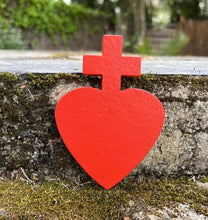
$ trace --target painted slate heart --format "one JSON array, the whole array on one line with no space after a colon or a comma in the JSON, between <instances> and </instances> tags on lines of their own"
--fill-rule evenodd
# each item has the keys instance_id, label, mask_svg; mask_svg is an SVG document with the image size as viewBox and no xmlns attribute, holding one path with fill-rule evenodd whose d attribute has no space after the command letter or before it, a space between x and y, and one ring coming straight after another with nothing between
<instances>
[{"instance_id":1,"label":"painted slate heart","mask_svg":"<svg viewBox=\"0 0 208 220\"><path fill-rule=\"evenodd\" d=\"M88 55L84 56L83 65L83 75L102 75L102 89L100 90L94 88L88 87L76 89L63 96L58 103L55 112L56 123L61 136L67 148L84 170L98 183L106 189L109 189L119 182L126 176L142 161L154 144L160 134L164 121L165 113L161 102L149 92L138 89L132 89L120 90L121 76L140 76L141 62L141 57L122 57L122 36L115 36L105 35L103 39L103 56L92 56Z\"/></svg>"}]
</instances>

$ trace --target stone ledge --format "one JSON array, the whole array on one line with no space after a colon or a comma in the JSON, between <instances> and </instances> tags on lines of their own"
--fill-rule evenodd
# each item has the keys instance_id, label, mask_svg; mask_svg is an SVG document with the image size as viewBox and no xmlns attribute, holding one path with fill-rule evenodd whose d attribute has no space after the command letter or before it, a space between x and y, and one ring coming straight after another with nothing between
<instances>
[{"instance_id":1,"label":"stone ledge","mask_svg":"<svg viewBox=\"0 0 208 220\"><path fill-rule=\"evenodd\" d=\"M8 73L0 73L0 122L1 126L0 133L1 137L0 142L0 175L12 177L17 174L21 166L31 176L35 175L39 179L49 176L58 179L69 179L78 178L89 179L88 175L83 171L70 154L64 145L58 133L54 119L54 112L55 106L59 98L65 93L78 87L89 86L100 88L100 77L88 77L80 75L64 74L50 74L46 75L28 74L17 75ZM208 76L172 76L150 75L144 75L138 78L122 78L122 89L131 87L144 89L156 95L162 102L164 106L166 114L165 122L162 133L154 147L143 161L129 176L135 178L139 176L170 176L203 175L208 174Z\"/></svg>"},{"instance_id":2,"label":"stone ledge","mask_svg":"<svg viewBox=\"0 0 208 220\"><path fill-rule=\"evenodd\" d=\"M75 55L77 54L65 55L68 53L52 54L50 55L52 56L40 57L44 55L44 52L39 52L39 57L33 52L29 53L27 58L27 53L23 52L22 54L19 52L13 55L11 52L7 52L2 58L0 52L0 72L10 72L19 74L32 73L49 74L61 72L62 73L82 73L82 58L81 54ZM208 57L164 57L142 57L141 73L147 74L174 75L178 74L183 75L208 75ZM133 56L133 54L124 54L124 56ZM67 57L61 59L61 54ZM100 52L95 54L100 55ZM15 56L17 57L15 60ZM55 57L55 59L51 58Z\"/></svg>"}]
</instances>

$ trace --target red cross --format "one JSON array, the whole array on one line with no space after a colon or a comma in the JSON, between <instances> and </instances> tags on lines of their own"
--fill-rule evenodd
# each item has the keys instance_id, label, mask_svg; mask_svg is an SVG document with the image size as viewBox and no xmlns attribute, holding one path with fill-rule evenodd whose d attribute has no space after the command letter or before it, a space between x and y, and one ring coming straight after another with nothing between
<instances>
[{"instance_id":1,"label":"red cross","mask_svg":"<svg viewBox=\"0 0 208 220\"><path fill-rule=\"evenodd\" d=\"M122 36L110 35L105 35L103 38L103 43L102 56L90 55L85 55L83 58L83 75L102 75L102 89L109 92L116 91L120 90L121 76L137 76L137 77L141 75L141 57L122 57Z\"/></svg>"}]
</instances>

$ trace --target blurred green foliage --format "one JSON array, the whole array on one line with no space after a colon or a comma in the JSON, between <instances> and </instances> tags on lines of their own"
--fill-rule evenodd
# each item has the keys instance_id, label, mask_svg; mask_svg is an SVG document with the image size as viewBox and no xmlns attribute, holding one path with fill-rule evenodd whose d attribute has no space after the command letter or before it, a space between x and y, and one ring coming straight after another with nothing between
<instances>
[{"instance_id":1,"label":"blurred green foliage","mask_svg":"<svg viewBox=\"0 0 208 220\"><path fill-rule=\"evenodd\" d=\"M33 28L36 33L41 33L45 32L51 34L59 33L64 36L75 32L78 28L78 21L85 19L89 16L89 12L83 7L79 5L67 5L61 0L56 1L46 0L19 0L18 4L14 7L10 8L11 17L14 27L20 27L24 29L31 29Z\"/></svg>"},{"instance_id":2,"label":"blurred green foliage","mask_svg":"<svg viewBox=\"0 0 208 220\"><path fill-rule=\"evenodd\" d=\"M162 48L160 55L171 55L169 56L179 55L182 50L189 41L189 37L184 33L180 31L177 34L167 42Z\"/></svg>"},{"instance_id":3,"label":"blurred green foliage","mask_svg":"<svg viewBox=\"0 0 208 220\"><path fill-rule=\"evenodd\" d=\"M94 10L96 10L95 9L101 13L103 13L108 16L107 17L109 25L112 30L115 30L115 8L120 6L120 2L123 0L71 0L72 3L75 3L91 9Z\"/></svg>"},{"instance_id":4,"label":"blurred green foliage","mask_svg":"<svg viewBox=\"0 0 208 220\"><path fill-rule=\"evenodd\" d=\"M202 0L166 0L166 3L170 11L171 15L171 21L173 22L177 22L179 21L181 16L182 16L187 19L199 19L204 17L203 12L200 7L200 2L202 2Z\"/></svg>"},{"instance_id":5,"label":"blurred green foliage","mask_svg":"<svg viewBox=\"0 0 208 220\"><path fill-rule=\"evenodd\" d=\"M3 27L4 28L8 25L8 21L5 17L5 9L7 5L7 1L6 0L2 1L4 0L0 1L0 21L1 29Z\"/></svg>"},{"instance_id":6,"label":"blurred green foliage","mask_svg":"<svg viewBox=\"0 0 208 220\"><path fill-rule=\"evenodd\" d=\"M147 25L151 27L153 24L153 19L156 15L158 11L158 8L150 1L149 0L146 4L145 12L146 14L146 21Z\"/></svg>"},{"instance_id":7,"label":"blurred green foliage","mask_svg":"<svg viewBox=\"0 0 208 220\"><path fill-rule=\"evenodd\" d=\"M152 45L150 38L145 38L142 44L138 45L135 47L135 51L140 54L147 55L166 55L170 56L179 55L182 50L189 41L189 40L188 36L184 33L180 31L173 36L168 42L161 46L160 50L159 52L155 51Z\"/></svg>"},{"instance_id":8,"label":"blurred green foliage","mask_svg":"<svg viewBox=\"0 0 208 220\"><path fill-rule=\"evenodd\" d=\"M136 46L135 49L137 53L147 55L152 55L154 54L150 38L145 38L142 44Z\"/></svg>"},{"instance_id":9,"label":"blurred green foliage","mask_svg":"<svg viewBox=\"0 0 208 220\"><path fill-rule=\"evenodd\" d=\"M10 19L7 19L6 15L7 13L8 0L0 1L0 48L3 49L24 49L25 46L23 41L22 39L22 35L21 30L16 28L12 27L10 23Z\"/></svg>"},{"instance_id":10,"label":"blurred green foliage","mask_svg":"<svg viewBox=\"0 0 208 220\"><path fill-rule=\"evenodd\" d=\"M5 0L0 0L0 28L7 26L7 27L20 29L24 32L32 31L36 36L45 33L49 35L55 43L55 36L60 35L64 44L67 40L71 35L75 34L79 27L82 22L86 22L91 16L95 17L101 14L96 10L89 9L83 6L76 4L72 4L68 5L62 0ZM98 19L98 23L100 22Z\"/></svg>"},{"instance_id":11,"label":"blurred green foliage","mask_svg":"<svg viewBox=\"0 0 208 220\"><path fill-rule=\"evenodd\" d=\"M7 25L8 26L1 26L0 24L0 48L3 49L24 49L25 47L24 43L22 39L22 35L20 30L13 28Z\"/></svg>"}]
</instances>

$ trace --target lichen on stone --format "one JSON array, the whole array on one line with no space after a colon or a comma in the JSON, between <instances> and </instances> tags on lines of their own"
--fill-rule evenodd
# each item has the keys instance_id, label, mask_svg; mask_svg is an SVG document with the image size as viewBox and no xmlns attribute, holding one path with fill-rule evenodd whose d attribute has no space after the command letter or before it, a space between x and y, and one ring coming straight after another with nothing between
<instances>
[{"instance_id":1,"label":"lichen on stone","mask_svg":"<svg viewBox=\"0 0 208 220\"><path fill-rule=\"evenodd\" d=\"M2 175L10 177L22 167L31 175L35 173L40 180L48 176L55 178L67 179L80 177L84 181L92 180L80 167L73 158L64 145L56 127L54 116L54 112L56 104L60 97L66 92L81 86L90 86L101 89L101 77L95 77L72 74L61 74L63 73L40 75L42 74L25 74L21 75L8 73L0 73L0 133L1 137L0 142L0 171ZM166 115L165 123L161 134L157 142L153 148L142 162L130 175L133 179L137 180L138 176L148 177L153 176L159 177L164 176L196 176L208 174L207 148L208 118L208 76L171 76L153 75L149 74L136 78L124 77L121 81L121 88L138 88L147 90L157 96L162 102L165 109Z\"/></svg>"}]
</instances>

